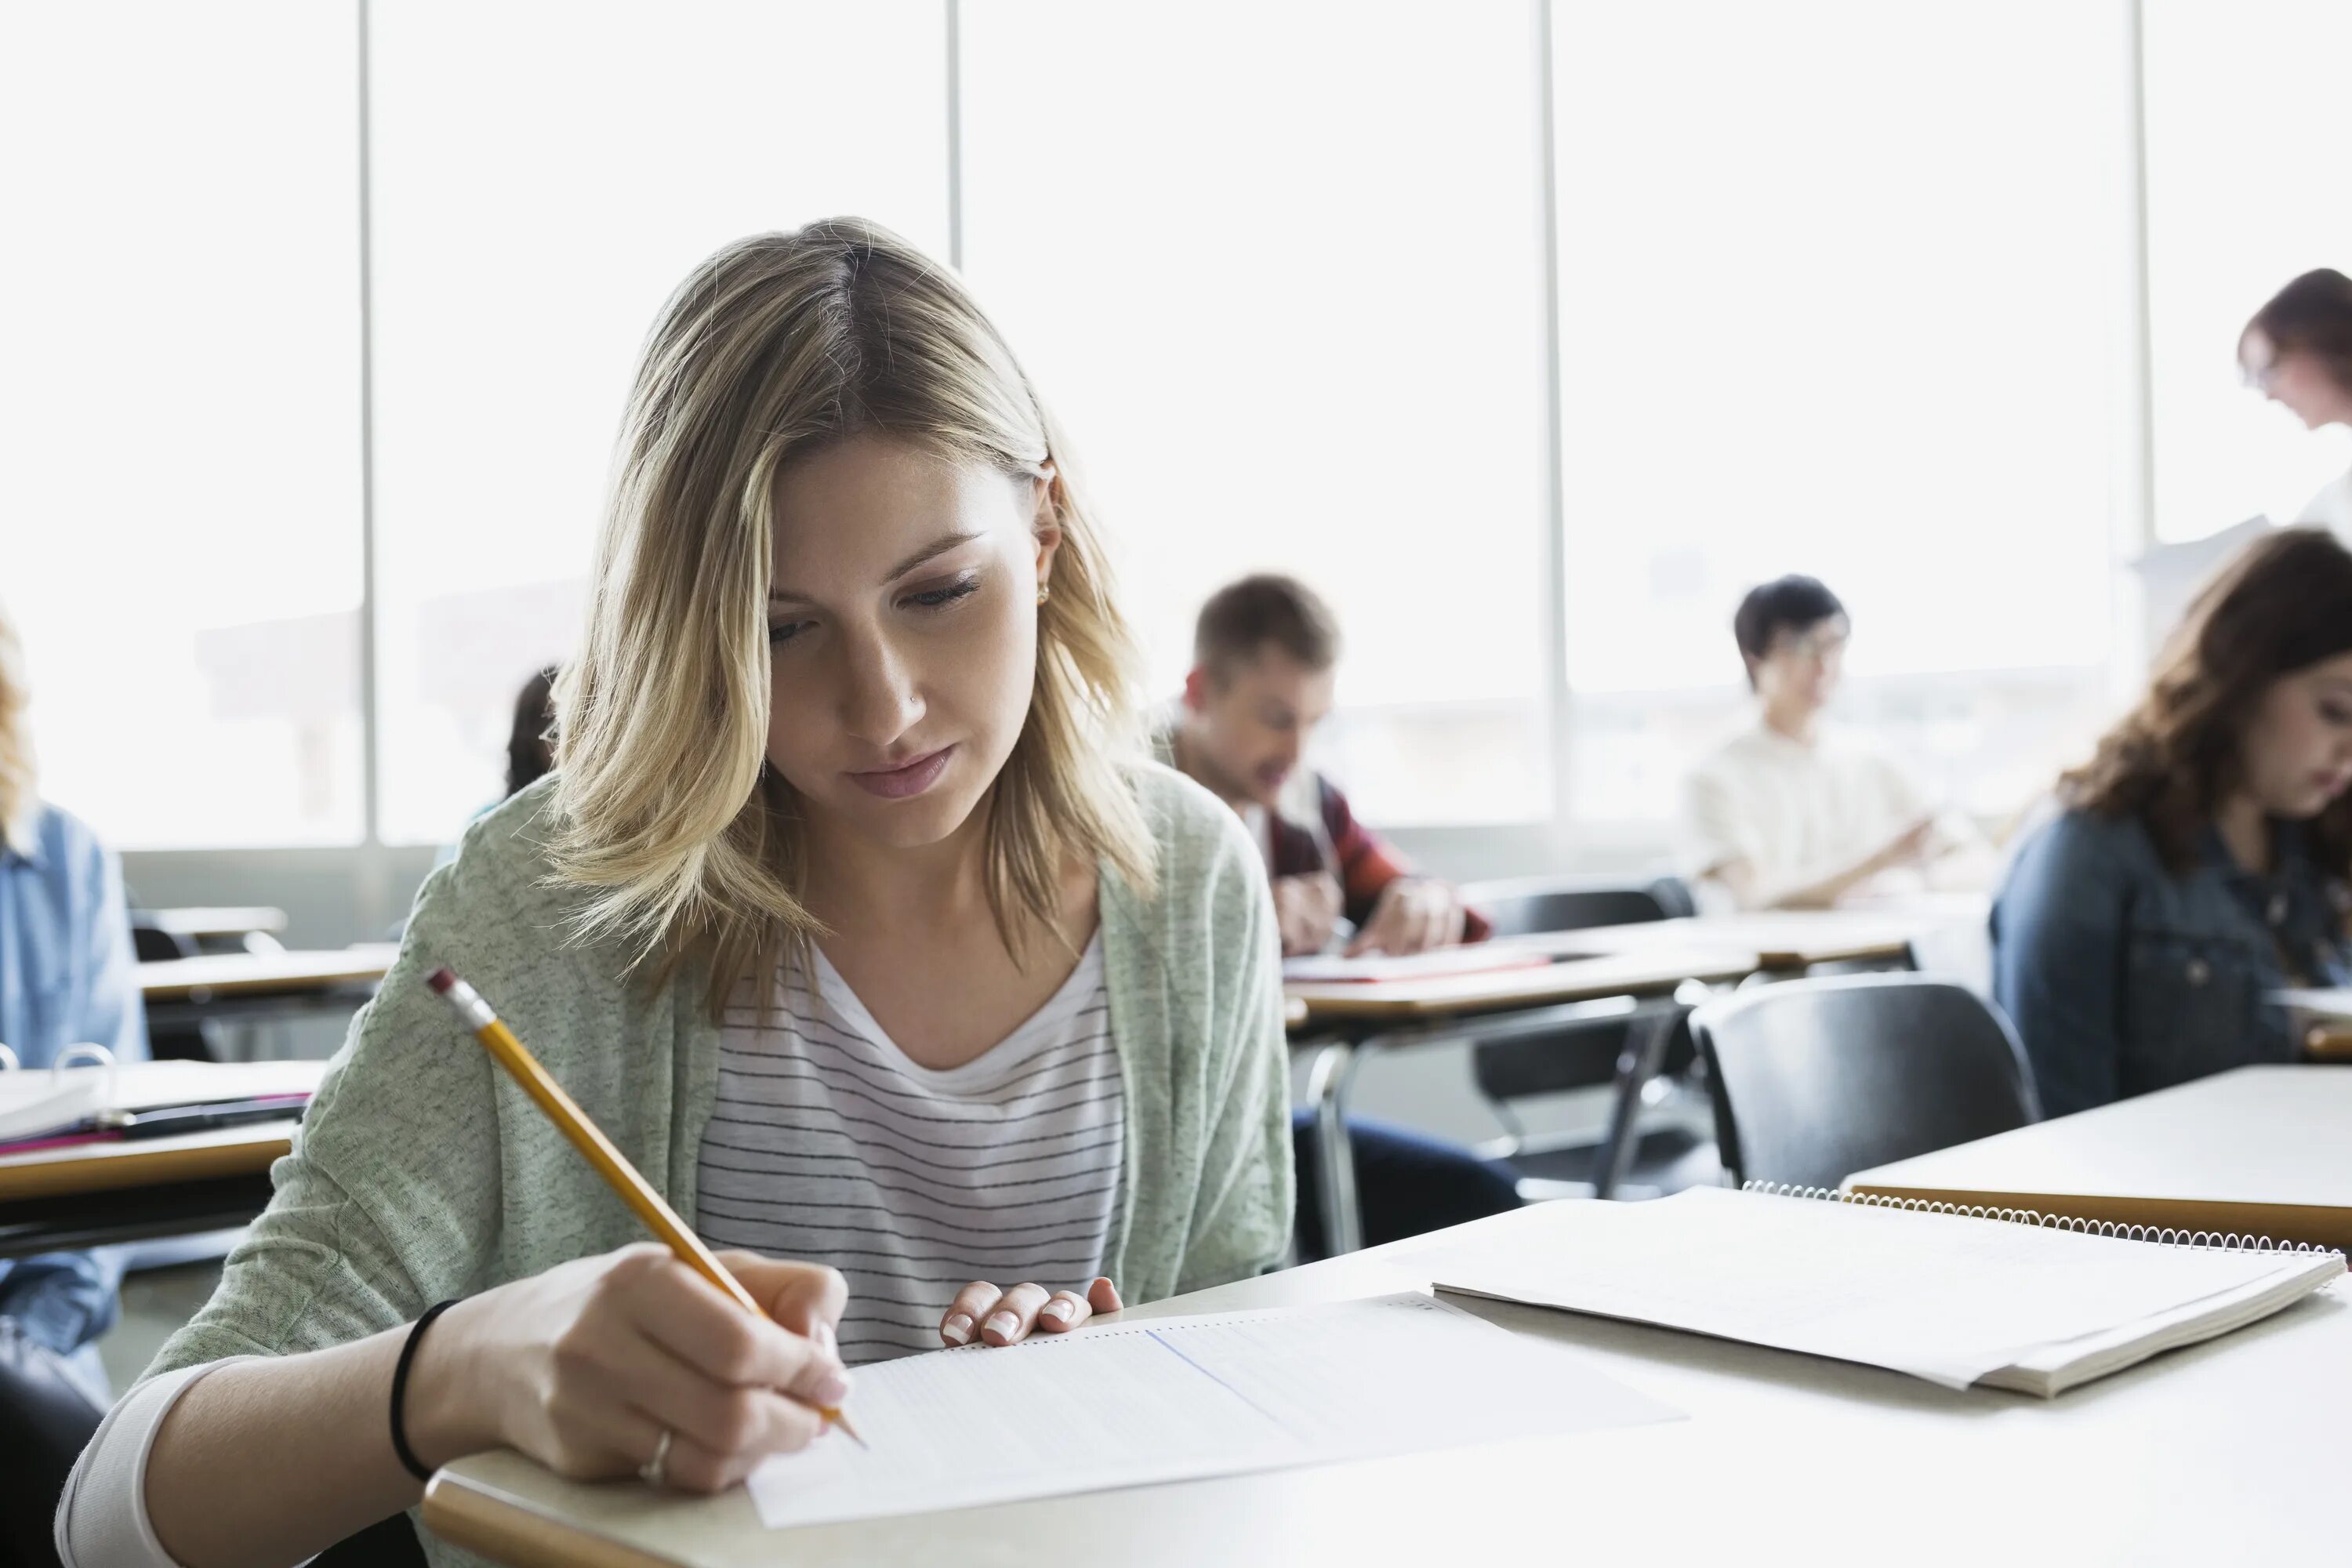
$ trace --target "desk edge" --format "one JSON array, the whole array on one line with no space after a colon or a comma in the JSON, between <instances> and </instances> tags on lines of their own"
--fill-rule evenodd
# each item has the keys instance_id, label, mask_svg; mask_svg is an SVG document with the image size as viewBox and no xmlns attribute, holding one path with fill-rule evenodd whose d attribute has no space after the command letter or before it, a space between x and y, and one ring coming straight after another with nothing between
<instances>
[{"instance_id":1,"label":"desk edge","mask_svg":"<svg viewBox=\"0 0 2352 1568\"><path fill-rule=\"evenodd\" d=\"M554 1517L518 1496L444 1468L427 1484L421 1512L425 1526L448 1543L518 1568L683 1568L682 1560L655 1555Z\"/></svg>"},{"instance_id":2,"label":"desk edge","mask_svg":"<svg viewBox=\"0 0 2352 1568\"><path fill-rule=\"evenodd\" d=\"M1849 1184L1853 1193L1958 1206L2034 1210L2044 1214L2097 1223L2251 1236L2352 1251L2352 1208L2279 1203L1969 1190L1910 1185L1856 1178Z\"/></svg>"}]
</instances>

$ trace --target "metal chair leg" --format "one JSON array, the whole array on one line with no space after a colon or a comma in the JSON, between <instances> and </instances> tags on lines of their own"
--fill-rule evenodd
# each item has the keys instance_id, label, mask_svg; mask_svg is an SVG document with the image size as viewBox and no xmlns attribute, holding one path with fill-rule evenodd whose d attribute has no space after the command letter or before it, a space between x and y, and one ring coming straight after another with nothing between
<instances>
[{"instance_id":1,"label":"metal chair leg","mask_svg":"<svg viewBox=\"0 0 2352 1568\"><path fill-rule=\"evenodd\" d=\"M1309 1067L1308 1093L1314 1107L1323 1238L1326 1254L1334 1257L1362 1248L1363 1238L1351 1144L1344 1119L1345 1100L1356 1059L1356 1046L1347 1041L1333 1041L1318 1047Z\"/></svg>"}]
</instances>

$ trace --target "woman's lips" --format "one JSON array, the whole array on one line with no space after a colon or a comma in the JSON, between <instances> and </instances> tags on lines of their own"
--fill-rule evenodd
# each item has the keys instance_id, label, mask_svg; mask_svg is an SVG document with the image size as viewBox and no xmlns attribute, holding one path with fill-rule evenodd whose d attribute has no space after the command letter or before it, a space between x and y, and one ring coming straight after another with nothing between
<instances>
[{"instance_id":1,"label":"woman's lips","mask_svg":"<svg viewBox=\"0 0 2352 1568\"><path fill-rule=\"evenodd\" d=\"M940 776L955 748L951 745L916 758L896 768L851 773L848 776L862 788L877 796L889 799L909 798L927 790Z\"/></svg>"}]
</instances>

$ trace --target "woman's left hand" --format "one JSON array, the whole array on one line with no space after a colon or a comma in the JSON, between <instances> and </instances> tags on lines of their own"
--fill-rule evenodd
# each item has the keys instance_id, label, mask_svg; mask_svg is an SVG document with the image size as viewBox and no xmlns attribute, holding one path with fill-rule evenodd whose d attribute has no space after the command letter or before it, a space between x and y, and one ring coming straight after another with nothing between
<instances>
[{"instance_id":1,"label":"woman's left hand","mask_svg":"<svg viewBox=\"0 0 2352 1568\"><path fill-rule=\"evenodd\" d=\"M1063 1290L1049 1292L1039 1284L1024 1283L1004 1291L986 1281L974 1281L959 1292L940 1324L940 1337L948 1346L961 1346L977 1337L984 1345L1003 1346L1019 1342L1034 1330L1061 1333L1082 1324L1096 1313L1118 1311L1123 1304L1114 1283L1107 1278L1096 1278L1085 1291Z\"/></svg>"}]
</instances>

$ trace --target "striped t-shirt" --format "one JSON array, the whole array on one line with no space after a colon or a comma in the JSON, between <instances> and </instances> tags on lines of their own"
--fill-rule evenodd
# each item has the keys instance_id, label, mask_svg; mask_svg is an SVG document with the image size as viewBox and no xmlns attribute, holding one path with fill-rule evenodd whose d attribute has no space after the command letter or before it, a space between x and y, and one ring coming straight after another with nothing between
<instances>
[{"instance_id":1,"label":"striped t-shirt","mask_svg":"<svg viewBox=\"0 0 2352 1568\"><path fill-rule=\"evenodd\" d=\"M709 1243L834 1266L846 1277L850 1299L838 1330L843 1358L853 1364L941 1346L938 1327L958 1290L973 1280L1082 1290L1100 1268L1122 1169L1124 1106L1097 934L1067 981L1028 1021L975 1060L944 1071L916 1065L893 1043L824 955L811 948L815 986L788 963L765 1023L747 994L730 1006L722 1032L715 1106L699 1151L697 1226Z\"/></svg>"}]
</instances>

